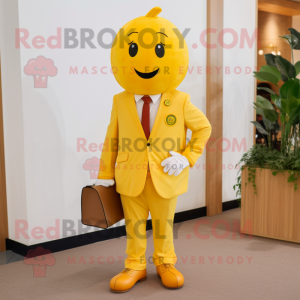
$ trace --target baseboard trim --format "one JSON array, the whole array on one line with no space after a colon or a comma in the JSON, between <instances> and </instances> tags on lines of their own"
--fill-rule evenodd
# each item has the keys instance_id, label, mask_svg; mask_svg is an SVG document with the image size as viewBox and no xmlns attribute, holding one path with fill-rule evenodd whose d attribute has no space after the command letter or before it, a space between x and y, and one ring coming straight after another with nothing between
<instances>
[{"instance_id":1,"label":"baseboard trim","mask_svg":"<svg viewBox=\"0 0 300 300\"><path fill-rule=\"evenodd\" d=\"M222 205L223 212L229 210L234 209L239 207L238 200L236 199L237 200L226 201L228 202L223 202Z\"/></svg>"},{"instance_id":2,"label":"baseboard trim","mask_svg":"<svg viewBox=\"0 0 300 300\"><path fill-rule=\"evenodd\" d=\"M8 238L6 240L6 250L10 250L20 255L25 256L29 250L33 250L40 246L45 249L49 250L53 253L91 244L93 243L107 240L124 236L126 235L125 225L116 227L84 234L60 239L52 241L36 244L29 246L23 244ZM174 223L178 223L202 217L206 216L206 207L198 208L186 211L176 213L174 219ZM226 202L223 203L223 211L224 211L238 207L237 200ZM147 220L147 224L146 229L151 231L152 227L151 220Z\"/></svg>"}]
</instances>

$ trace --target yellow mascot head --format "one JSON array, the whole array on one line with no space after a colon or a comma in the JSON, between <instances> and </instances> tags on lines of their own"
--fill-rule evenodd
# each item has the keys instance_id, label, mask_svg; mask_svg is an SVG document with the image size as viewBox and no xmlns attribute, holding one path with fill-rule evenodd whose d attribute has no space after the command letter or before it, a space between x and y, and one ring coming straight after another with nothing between
<instances>
[{"instance_id":1,"label":"yellow mascot head","mask_svg":"<svg viewBox=\"0 0 300 300\"><path fill-rule=\"evenodd\" d=\"M147 95L152 95L164 93L174 90L182 81L186 75L188 64L188 51L186 43L176 26L166 19L156 16L161 12L161 8L156 7L148 12L146 16L136 18L123 26L115 37L111 51L111 60L112 70L117 81L126 91L136 94Z\"/></svg>"}]
</instances>

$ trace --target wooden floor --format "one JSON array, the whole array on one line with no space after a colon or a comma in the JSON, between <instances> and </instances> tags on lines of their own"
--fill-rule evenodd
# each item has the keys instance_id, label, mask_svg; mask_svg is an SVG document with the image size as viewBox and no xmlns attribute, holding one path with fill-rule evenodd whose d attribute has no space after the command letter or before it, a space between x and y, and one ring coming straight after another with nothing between
<instances>
[{"instance_id":1,"label":"wooden floor","mask_svg":"<svg viewBox=\"0 0 300 300\"><path fill-rule=\"evenodd\" d=\"M125 237L114 239L64 251L54 253L55 264L46 268L45 277L34 277L33 265L26 265L23 261L0 266L0 283L1 299L43 300L52 299L66 300L115 299L170 299L239 300L243 299L252 300L299 300L300 290L299 280L300 250L300 245L266 238L242 236L237 232L241 212L239 208L211 217L207 217L175 224L175 249L178 259L177 267L185 277L185 282L183 288L176 290L170 290L163 287L152 263L147 266L148 276L147 280L136 285L130 292L119 295L111 293L109 287L109 280L124 268L126 241ZM147 258L151 257L153 250L152 232L148 231L148 246L146 254Z\"/></svg>"}]
</instances>

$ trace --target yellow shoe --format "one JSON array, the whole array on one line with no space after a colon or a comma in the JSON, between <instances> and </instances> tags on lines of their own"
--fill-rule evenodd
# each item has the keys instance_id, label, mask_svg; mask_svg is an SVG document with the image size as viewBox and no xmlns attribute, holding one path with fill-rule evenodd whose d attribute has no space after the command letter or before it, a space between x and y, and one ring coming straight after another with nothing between
<instances>
[{"instance_id":1,"label":"yellow shoe","mask_svg":"<svg viewBox=\"0 0 300 300\"><path fill-rule=\"evenodd\" d=\"M126 268L120 273L112 278L110 282L110 287L112 292L120 293L125 292L126 292L132 289L136 282L141 281L143 281L147 279L147 273L146 269L144 270L131 270L133 269Z\"/></svg>"},{"instance_id":2,"label":"yellow shoe","mask_svg":"<svg viewBox=\"0 0 300 300\"><path fill-rule=\"evenodd\" d=\"M171 289L175 289L180 288L183 286L184 282L184 278L182 274L175 268L173 264L162 264L156 267L156 268L158 276L160 277L164 286Z\"/></svg>"}]
</instances>

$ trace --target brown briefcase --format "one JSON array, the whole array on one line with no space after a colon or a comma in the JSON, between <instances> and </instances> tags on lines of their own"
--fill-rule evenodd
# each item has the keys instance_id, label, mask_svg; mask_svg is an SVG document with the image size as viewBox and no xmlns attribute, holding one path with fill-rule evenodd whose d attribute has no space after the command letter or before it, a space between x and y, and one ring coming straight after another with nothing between
<instances>
[{"instance_id":1,"label":"brown briefcase","mask_svg":"<svg viewBox=\"0 0 300 300\"><path fill-rule=\"evenodd\" d=\"M82 219L82 224L106 229L124 218L124 215L120 197L116 190L116 185L108 187L100 186L91 186L87 186L82 189L81 201Z\"/></svg>"}]
</instances>

